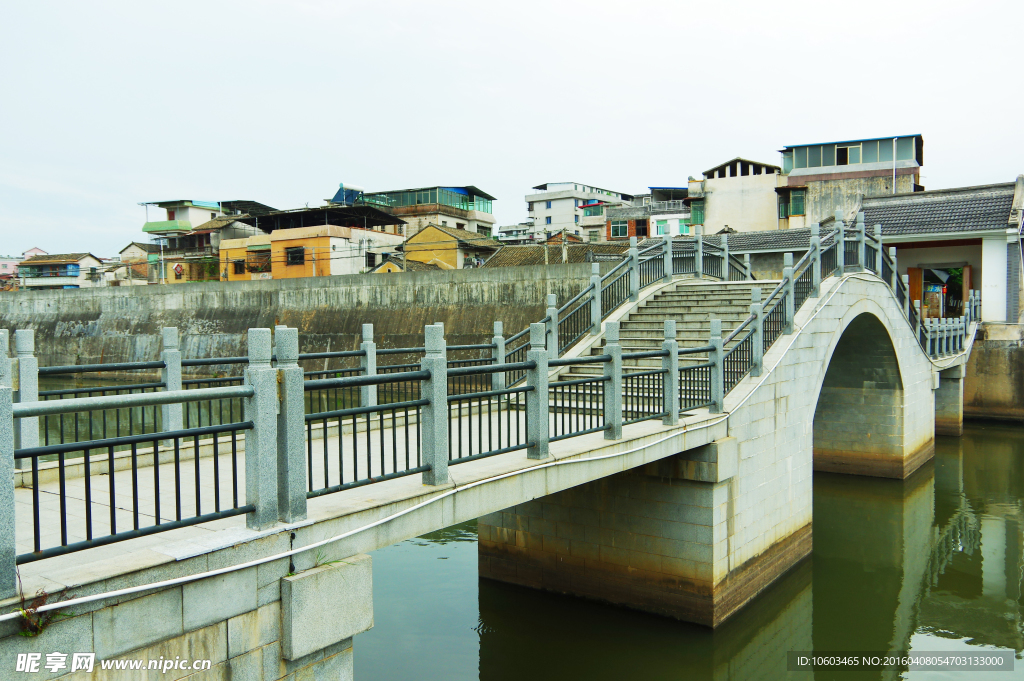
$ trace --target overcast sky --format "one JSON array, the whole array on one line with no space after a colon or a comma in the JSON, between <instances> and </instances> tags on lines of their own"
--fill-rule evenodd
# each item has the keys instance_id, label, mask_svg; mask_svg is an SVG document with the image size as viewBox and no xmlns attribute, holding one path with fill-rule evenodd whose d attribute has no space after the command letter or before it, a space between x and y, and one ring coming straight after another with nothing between
<instances>
[{"instance_id":1,"label":"overcast sky","mask_svg":"<svg viewBox=\"0 0 1024 681\"><path fill-rule=\"evenodd\" d=\"M475 185L497 197L494 208L499 225L526 218L525 195L539 182L577 181L631 194L650 186L676 185L735 155L775 164L784 145L920 133L925 139L924 183L928 189L1011 181L1024 170L1020 33L1024 25L1024 2L986 3L942 2L587 2L358 2L298 1L50 2L5 2L0 12L0 255L20 253L34 245L53 252L90 251L100 256L113 256L130 241L143 239L144 201L252 199L281 209L320 205L344 181L374 191L433 185Z\"/></svg>"}]
</instances>

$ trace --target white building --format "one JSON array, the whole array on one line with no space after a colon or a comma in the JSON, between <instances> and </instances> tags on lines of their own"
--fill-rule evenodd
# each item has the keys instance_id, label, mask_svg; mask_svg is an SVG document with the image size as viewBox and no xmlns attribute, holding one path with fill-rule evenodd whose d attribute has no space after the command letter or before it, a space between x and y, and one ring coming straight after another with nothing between
<instances>
[{"instance_id":1,"label":"white building","mask_svg":"<svg viewBox=\"0 0 1024 681\"><path fill-rule=\"evenodd\" d=\"M530 241L540 242L563 230L584 240L599 240L604 231L605 211L609 208L631 204L634 196L575 182L543 183L534 187L535 192L526 196L528 213L533 223Z\"/></svg>"},{"instance_id":2,"label":"white building","mask_svg":"<svg viewBox=\"0 0 1024 681\"><path fill-rule=\"evenodd\" d=\"M69 254L35 255L19 263L18 275L23 287L34 289L70 289L100 287L107 285L104 275L104 267L101 260L89 253L73 253Z\"/></svg>"}]
</instances>

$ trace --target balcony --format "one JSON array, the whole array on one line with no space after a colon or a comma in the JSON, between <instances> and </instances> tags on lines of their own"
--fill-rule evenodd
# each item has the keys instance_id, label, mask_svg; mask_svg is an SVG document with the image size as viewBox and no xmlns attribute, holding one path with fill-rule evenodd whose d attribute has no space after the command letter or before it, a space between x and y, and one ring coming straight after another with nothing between
<instances>
[{"instance_id":1,"label":"balcony","mask_svg":"<svg viewBox=\"0 0 1024 681\"><path fill-rule=\"evenodd\" d=\"M690 213L690 208L683 200L672 200L670 201L658 201L650 203L651 213Z\"/></svg>"},{"instance_id":2,"label":"balcony","mask_svg":"<svg viewBox=\"0 0 1024 681\"><path fill-rule=\"evenodd\" d=\"M192 226L189 220L167 220L165 221L156 221L146 222L143 227L142 231L148 233L166 233L187 232L192 230Z\"/></svg>"},{"instance_id":3,"label":"balcony","mask_svg":"<svg viewBox=\"0 0 1024 681\"><path fill-rule=\"evenodd\" d=\"M24 286L29 287L48 287L74 285L77 286L83 283L77 276L55 275L45 275L41 276L24 277Z\"/></svg>"}]
</instances>

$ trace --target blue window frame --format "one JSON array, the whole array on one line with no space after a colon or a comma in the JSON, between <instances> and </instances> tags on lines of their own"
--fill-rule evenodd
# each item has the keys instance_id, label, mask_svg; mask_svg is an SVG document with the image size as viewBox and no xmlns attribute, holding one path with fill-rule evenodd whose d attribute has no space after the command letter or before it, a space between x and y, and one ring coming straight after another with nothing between
<instances>
[{"instance_id":1,"label":"blue window frame","mask_svg":"<svg viewBox=\"0 0 1024 681\"><path fill-rule=\"evenodd\" d=\"M547 209L551 209L552 205L552 202L550 201L546 201L546 207Z\"/></svg>"},{"instance_id":2,"label":"blue window frame","mask_svg":"<svg viewBox=\"0 0 1024 681\"><path fill-rule=\"evenodd\" d=\"M579 221L579 215L577 214L578 215L574 215L574 219L575 223L578 223Z\"/></svg>"},{"instance_id":3,"label":"blue window frame","mask_svg":"<svg viewBox=\"0 0 1024 681\"><path fill-rule=\"evenodd\" d=\"M550 224L549 225L552 223L552 219L551 216L548 216L544 219L546 220L546 224Z\"/></svg>"}]
</instances>

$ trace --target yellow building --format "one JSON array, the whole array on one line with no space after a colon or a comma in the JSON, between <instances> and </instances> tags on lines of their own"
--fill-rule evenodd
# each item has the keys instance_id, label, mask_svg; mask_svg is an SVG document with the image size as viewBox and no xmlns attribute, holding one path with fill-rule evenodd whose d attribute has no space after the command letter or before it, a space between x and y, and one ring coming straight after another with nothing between
<instances>
[{"instance_id":1,"label":"yellow building","mask_svg":"<svg viewBox=\"0 0 1024 681\"><path fill-rule=\"evenodd\" d=\"M276 230L270 234L258 235L244 239L227 240L221 243L221 278L230 281L296 278L360 273L375 265L382 252L394 252L403 240L402 235L333 225L320 225Z\"/></svg>"},{"instance_id":2,"label":"yellow building","mask_svg":"<svg viewBox=\"0 0 1024 681\"><path fill-rule=\"evenodd\" d=\"M425 227L407 240L404 247L406 260L435 265L442 269L459 269L477 266L487 259L499 248L500 244L488 237L470 231L431 224Z\"/></svg>"}]
</instances>

